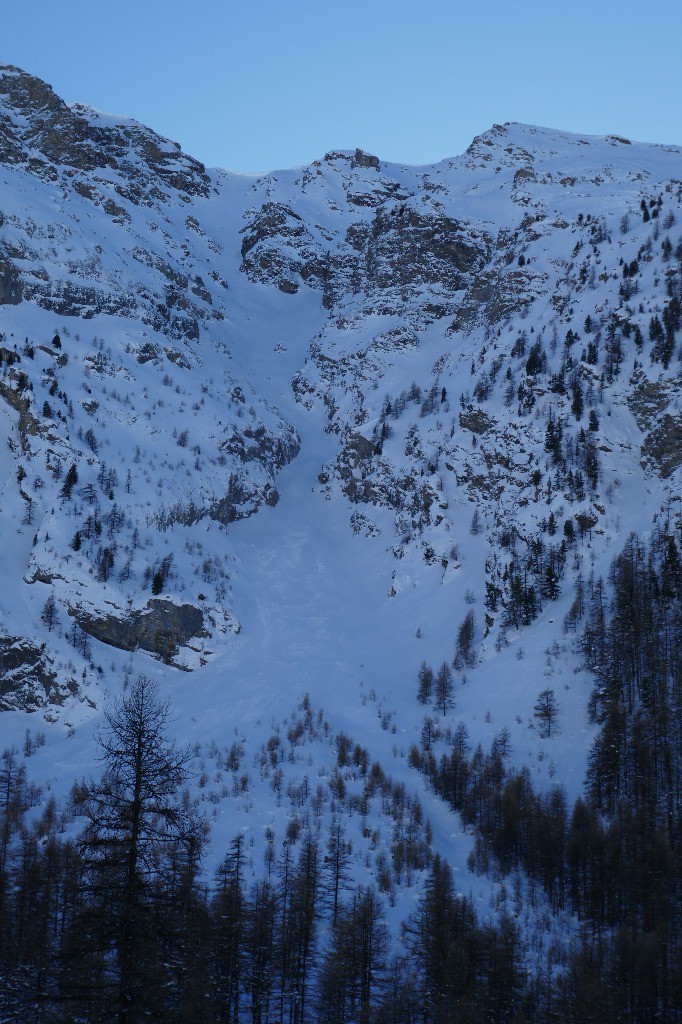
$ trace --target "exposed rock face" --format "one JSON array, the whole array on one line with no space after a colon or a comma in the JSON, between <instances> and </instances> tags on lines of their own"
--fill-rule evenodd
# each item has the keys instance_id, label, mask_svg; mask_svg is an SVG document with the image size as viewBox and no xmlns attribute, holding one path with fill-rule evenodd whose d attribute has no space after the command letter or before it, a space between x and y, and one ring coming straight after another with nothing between
<instances>
[{"instance_id":1,"label":"exposed rock face","mask_svg":"<svg viewBox=\"0 0 682 1024\"><path fill-rule=\"evenodd\" d=\"M145 610L132 612L123 618L112 615L98 618L74 608L71 613L84 631L99 640L114 647L129 651L139 648L159 656L166 662L171 662L178 648L194 637L206 636L202 611L191 604L177 605L170 601L161 599L150 599Z\"/></svg>"},{"instance_id":2,"label":"exposed rock face","mask_svg":"<svg viewBox=\"0 0 682 1024\"><path fill-rule=\"evenodd\" d=\"M643 461L647 464L652 465L656 472L664 479L668 478L682 463L682 415L673 416L666 413L655 428L647 436L642 445L642 451Z\"/></svg>"},{"instance_id":3,"label":"exposed rock face","mask_svg":"<svg viewBox=\"0 0 682 1024\"><path fill-rule=\"evenodd\" d=\"M417 474L406 470L399 471L381 456L380 445L355 432L350 435L334 465L321 475L320 482L327 485L332 476L336 477L344 494L353 504L382 505L407 515L416 528L421 528L431 523L432 509L439 504L437 494ZM362 529L365 533L372 532L371 524L363 519Z\"/></svg>"},{"instance_id":4,"label":"exposed rock face","mask_svg":"<svg viewBox=\"0 0 682 1024\"><path fill-rule=\"evenodd\" d=\"M300 439L293 428L279 435L269 434L262 425L254 429L247 426L239 432L235 431L221 443L221 449L226 453L237 456L243 463L258 462L273 469L280 469L295 458L300 448Z\"/></svg>"},{"instance_id":5,"label":"exposed rock face","mask_svg":"<svg viewBox=\"0 0 682 1024\"><path fill-rule=\"evenodd\" d=\"M320 251L315 239L299 215L290 208L280 203L266 202L249 220L243 231L244 236L241 248L242 259L241 270L255 281L275 284L283 293L294 294L302 281L313 287L322 287L327 273L325 254Z\"/></svg>"},{"instance_id":6,"label":"exposed rock face","mask_svg":"<svg viewBox=\"0 0 682 1024\"><path fill-rule=\"evenodd\" d=\"M381 169L379 160L376 156L366 153L358 148L355 152L351 162L351 166L354 167L371 168L377 170Z\"/></svg>"},{"instance_id":7,"label":"exposed rock face","mask_svg":"<svg viewBox=\"0 0 682 1024\"><path fill-rule=\"evenodd\" d=\"M496 265L476 276L467 290L452 322L450 329L453 333L471 330L476 324L485 323L496 325L522 313L542 291L544 276Z\"/></svg>"},{"instance_id":8,"label":"exposed rock face","mask_svg":"<svg viewBox=\"0 0 682 1024\"><path fill-rule=\"evenodd\" d=\"M379 495L368 478L372 468L372 460L375 453L375 446L371 441L359 434L351 434L346 444L340 453L337 462L337 472L345 494L353 502L370 502L379 500Z\"/></svg>"},{"instance_id":9,"label":"exposed rock face","mask_svg":"<svg viewBox=\"0 0 682 1024\"><path fill-rule=\"evenodd\" d=\"M640 370L633 378L634 386L627 399L627 404L634 416L640 429L645 432L650 429L658 416L667 409L671 396L671 388L669 382L652 381L647 379Z\"/></svg>"},{"instance_id":10,"label":"exposed rock face","mask_svg":"<svg viewBox=\"0 0 682 1024\"><path fill-rule=\"evenodd\" d=\"M9 406L19 413L17 426L23 450L27 448L28 435L34 436L38 434L41 428L35 417L31 414L29 401L23 391L22 387L11 387L0 381L0 399L4 400ZM26 378L19 377L20 370L17 375L20 382Z\"/></svg>"},{"instance_id":11,"label":"exposed rock face","mask_svg":"<svg viewBox=\"0 0 682 1024\"><path fill-rule=\"evenodd\" d=\"M476 434L485 434L496 425L495 419L487 414L481 409L469 409L460 413L459 418L459 423L462 428L468 430Z\"/></svg>"},{"instance_id":12,"label":"exposed rock face","mask_svg":"<svg viewBox=\"0 0 682 1024\"><path fill-rule=\"evenodd\" d=\"M243 231L241 270L253 280L276 285L280 290L294 294L302 284L324 291L324 305L330 310L348 295L365 294L367 307L386 312L405 311L409 296L427 285L450 299L434 306L437 318L456 311L451 295L469 288L489 257L490 241L487 235L449 217L422 212L408 202L409 196L394 183L380 181L370 192L348 191L347 199L350 206L376 207L371 220L363 219L347 228L342 241L330 247L330 237L307 225L292 206L267 202L256 212L251 214ZM430 318L421 309L419 323Z\"/></svg>"},{"instance_id":13,"label":"exposed rock face","mask_svg":"<svg viewBox=\"0 0 682 1024\"><path fill-rule=\"evenodd\" d=\"M0 253L0 305L7 304L15 305L21 302L23 289L19 276L19 271L15 266Z\"/></svg>"},{"instance_id":14,"label":"exposed rock face","mask_svg":"<svg viewBox=\"0 0 682 1024\"><path fill-rule=\"evenodd\" d=\"M646 435L641 447L642 464L664 479L669 478L682 462L682 415L673 411L676 403L677 389L673 381L667 380L649 380L640 369L633 377L632 381L634 385L627 398L627 405L634 416L640 429Z\"/></svg>"},{"instance_id":15,"label":"exposed rock face","mask_svg":"<svg viewBox=\"0 0 682 1024\"><path fill-rule=\"evenodd\" d=\"M103 122L95 112L81 106L68 107L53 91L49 85L17 68L5 66L0 77L0 100L22 117L19 123L11 124L6 116L0 117L0 162L27 165L32 172L48 178L55 177L54 165L65 165L84 172L124 168L138 190L133 198L147 203L163 189L185 192L190 195L207 194L209 181L202 164L184 155L177 144L169 143L150 130L133 122ZM29 147L33 154L40 152L42 158L25 155Z\"/></svg>"},{"instance_id":16,"label":"exposed rock face","mask_svg":"<svg viewBox=\"0 0 682 1024\"><path fill-rule=\"evenodd\" d=\"M251 514L259 507L260 499L267 507L273 507L279 502L279 494L274 484L265 484L263 489L257 496L249 492L237 477L232 477L226 495L210 504L207 514L209 518L224 525L230 524Z\"/></svg>"},{"instance_id":17,"label":"exposed rock face","mask_svg":"<svg viewBox=\"0 0 682 1024\"><path fill-rule=\"evenodd\" d=\"M168 244L163 207L206 197L211 192L211 179L201 164L182 153L178 145L129 120L104 117L86 107L66 105L47 84L12 66L1 66L0 71L0 163L21 170L53 189L52 223L42 210L38 222L17 212L5 219L0 208L0 228L5 220L5 236L0 254L0 304L17 304L26 298L58 316L90 319L99 314L134 318L176 340L197 341L204 324L225 318L209 284L200 277L206 261L187 261L189 250ZM140 222L148 226L152 215L159 247L140 248ZM107 239L100 223L96 238L83 225L103 217L115 234ZM105 255L113 250L121 254L119 270L112 274ZM135 267L136 260L152 269L146 280ZM121 244L121 235L113 242L118 227L133 236ZM66 265L59 266L58 250L70 253ZM219 243L206 239L206 248L219 249ZM69 216L59 217L60 211L69 210Z\"/></svg>"},{"instance_id":18,"label":"exposed rock face","mask_svg":"<svg viewBox=\"0 0 682 1024\"><path fill-rule=\"evenodd\" d=\"M175 505L158 521L162 529L174 523L190 526L206 518L226 526L256 513L261 506L274 507L280 498L275 484L275 473L294 459L300 450L300 440L295 430L289 424L278 434L271 433L261 424L254 428L247 426L240 431L233 430L220 444L221 453L239 461L242 465L238 471L230 474L223 494L211 496L200 502L194 498L187 502Z\"/></svg>"},{"instance_id":19,"label":"exposed rock face","mask_svg":"<svg viewBox=\"0 0 682 1024\"><path fill-rule=\"evenodd\" d=\"M383 289L437 284L449 291L459 291L468 284L468 275L481 268L486 257L486 245L467 226L448 217L425 216L408 204L402 204L392 209L378 209L360 252L358 290L375 287ZM356 244L361 240L356 233Z\"/></svg>"},{"instance_id":20,"label":"exposed rock face","mask_svg":"<svg viewBox=\"0 0 682 1024\"><path fill-rule=\"evenodd\" d=\"M24 638L9 636L0 636L0 710L13 710L36 711L42 709L51 704L60 705L67 696L77 693L78 687L74 680L59 680L45 651Z\"/></svg>"}]
</instances>

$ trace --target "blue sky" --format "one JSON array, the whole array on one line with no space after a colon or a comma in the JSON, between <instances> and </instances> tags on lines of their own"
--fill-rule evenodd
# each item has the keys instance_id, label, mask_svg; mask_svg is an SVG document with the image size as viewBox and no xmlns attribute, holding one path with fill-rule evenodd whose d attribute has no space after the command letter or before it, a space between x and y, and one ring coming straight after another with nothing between
<instances>
[{"instance_id":1,"label":"blue sky","mask_svg":"<svg viewBox=\"0 0 682 1024\"><path fill-rule=\"evenodd\" d=\"M364 148L385 159L414 163L432 162L462 152L473 138L496 122L518 121L591 134L617 133L641 141L682 144L682 111L678 45L682 35L682 6L678 0L655 0L646 7L633 0L573 0L565 4L544 0L480 0L476 3L453 0L251 0L135 0L106 4L98 0L26 0L3 9L0 58L46 79L67 102L84 102L104 111L132 116L182 144L183 149L210 165L250 172L305 164L334 148Z\"/></svg>"}]
</instances>

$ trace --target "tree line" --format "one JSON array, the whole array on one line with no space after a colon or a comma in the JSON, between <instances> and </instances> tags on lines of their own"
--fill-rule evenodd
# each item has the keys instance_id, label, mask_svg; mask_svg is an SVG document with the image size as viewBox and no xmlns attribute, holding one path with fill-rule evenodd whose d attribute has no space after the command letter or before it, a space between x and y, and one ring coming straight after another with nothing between
<instances>
[{"instance_id":1,"label":"tree line","mask_svg":"<svg viewBox=\"0 0 682 1024\"><path fill-rule=\"evenodd\" d=\"M515 772L509 765L509 735L503 730L486 754L479 745L471 752L466 727L460 723L438 758L432 729L410 753L411 764L427 774L436 790L477 833L470 866L481 873L493 869L505 875L518 869L542 886L554 911L568 910L581 922L577 938L565 952L563 970L555 972L544 1003L547 1020L644 1023L682 1020L682 565L679 529L667 518L654 529L648 542L632 535L612 565L609 580L578 580L574 605L567 617L568 629L583 623L579 644L595 682L589 705L591 716L601 727L589 756L585 796L569 808L562 786L537 793L527 767ZM536 718L545 711L541 693L536 710Z\"/></svg>"}]
</instances>

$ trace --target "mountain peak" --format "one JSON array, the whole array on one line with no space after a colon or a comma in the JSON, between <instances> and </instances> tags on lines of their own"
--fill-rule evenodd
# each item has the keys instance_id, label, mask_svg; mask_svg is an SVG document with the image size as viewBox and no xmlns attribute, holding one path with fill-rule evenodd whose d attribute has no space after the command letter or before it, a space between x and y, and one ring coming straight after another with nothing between
<instances>
[{"instance_id":1,"label":"mountain peak","mask_svg":"<svg viewBox=\"0 0 682 1024\"><path fill-rule=\"evenodd\" d=\"M11 164L22 164L44 179L51 179L60 174L60 168L68 169L67 176L74 170L90 172L100 169L122 170L125 176L137 174L140 194L150 191L150 179L156 179L151 191L159 195L169 189L192 194L206 194L210 183L203 164L182 153L177 143L164 139L150 129L131 120L104 116L80 104L68 105L42 80L10 65L0 67L0 118L4 107L7 117L5 125L0 121L0 161Z\"/></svg>"},{"instance_id":2,"label":"mountain peak","mask_svg":"<svg viewBox=\"0 0 682 1024\"><path fill-rule=\"evenodd\" d=\"M0 102L24 117L32 117L38 114L62 112L68 110L67 105L59 98L50 85L39 78L11 65L0 65Z\"/></svg>"}]
</instances>

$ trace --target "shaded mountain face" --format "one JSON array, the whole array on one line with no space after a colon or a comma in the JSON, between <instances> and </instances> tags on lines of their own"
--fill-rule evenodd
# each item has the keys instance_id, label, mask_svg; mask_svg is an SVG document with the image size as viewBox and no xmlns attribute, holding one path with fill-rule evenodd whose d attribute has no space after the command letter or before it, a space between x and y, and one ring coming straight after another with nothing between
<instances>
[{"instance_id":1,"label":"shaded mountain face","mask_svg":"<svg viewBox=\"0 0 682 1024\"><path fill-rule=\"evenodd\" d=\"M58 664L67 643L88 664L92 640L194 669L240 650L240 620L248 582L230 539L235 523L253 515L277 517L283 479L294 504L293 521L304 525L330 508L356 544L380 552L386 603L418 582L424 608L439 608L446 582L454 610L473 579L479 596L481 656L505 643L507 630L529 623L558 595L575 536L589 534L599 559L615 535L649 522L679 494L682 426L679 380L682 154L678 148L637 145L619 137L587 138L519 125L493 126L460 157L429 167L394 166L361 151L329 153L308 167L251 178L209 170L143 125L64 103L43 81L7 65L0 70L0 394L9 447L2 459L5 527L22 538L4 557L8 592L3 609L7 638L38 637ZM534 595L523 604L513 587L521 572ZM305 487L291 468L306 463ZM59 628L44 620L48 600ZM89 677L79 663L70 675Z\"/></svg>"},{"instance_id":2,"label":"shaded mountain face","mask_svg":"<svg viewBox=\"0 0 682 1024\"><path fill-rule=\"evenodd\" d=\"M363 151L329 153L308 167L251 177L209 170L139 123L64 104L44 82L16 68L0 66L0 743L7 863L8 935L22 950L7 996L35 1000L22 960L62 963L51 905L41 897L48 945L22 924L31 878L78 876L70 852L55 875L55 853L83 831L85 779L100 771L112 706L147 687L169 701L159 715L190 771L181 799L206 825L202 880L223 924L228 879L253 908L267 889L312 884L310 970L301 971L302 988L349 958L348 921L364 902L402 959L394 976L424 971L429 904L461 914L469 958L475 919L509 928L509 947L480 932L493 970L471 970L485 988L503 956L538 994L552 977L561 993L598 991L561 973L579 924L601 945L613 925L612 956L638 911L623 911L633 878L646 908L640 935L647 963L670 964L658 988L666 993L677 955L658 923L675 914L676 889L651 882L650 862L675 864L679 732L669 711L679 696L682 415L682 150L510 124L492 127L461 156L427 168L389 164ZM140 890L177 891L167 881L184 861L173 844L171 858L155 850ZM516 1012L521 980L492 1012ZM425 975L413 1013L440 987ZM273 976L282 996L292 978L281 962ZM271 921L299 918L285 898ZM290 1013L303 1014L303 996L291 987Z\"/></svg>"}]
</instances>

